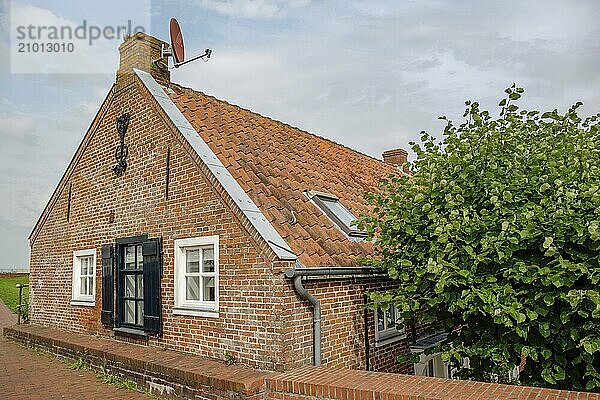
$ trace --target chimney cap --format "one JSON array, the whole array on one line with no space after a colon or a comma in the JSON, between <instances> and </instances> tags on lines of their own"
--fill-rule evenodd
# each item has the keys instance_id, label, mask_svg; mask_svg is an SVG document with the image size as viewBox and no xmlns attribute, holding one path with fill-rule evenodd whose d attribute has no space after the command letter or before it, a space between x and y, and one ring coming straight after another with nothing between
<instances>
[{"instance_id":1,"label":"chimney cap","mask_svg":"<svg viewBox=\"0 0 600 400\"><path fill-rule=\"evenodd\" d=\"M392 149L384 151L382 154L382 155L384 159L388 156L399 156L403 155L407 157L408 156L408 152L404 149L400 148L395 148L397 149Z\"/></svg>"},{"instance_id":2,"label":"chimney cap","mask_svg":"<svg viewBox=\"0 0 600 400\"><path fill-rule=\"evenodd\" d=\"M382 157L384 162L398 167L402 167L407 161L408 156L408 152L404 149L400 148L392 149L383 152Z\"/></svg>"}]
</instances>

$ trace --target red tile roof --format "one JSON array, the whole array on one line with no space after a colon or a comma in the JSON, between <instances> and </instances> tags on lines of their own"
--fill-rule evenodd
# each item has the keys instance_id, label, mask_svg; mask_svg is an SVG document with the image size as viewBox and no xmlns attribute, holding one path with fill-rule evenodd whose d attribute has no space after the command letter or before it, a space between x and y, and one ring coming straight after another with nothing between
<instances>
[{"instance_id":1,"label":"red tile roof","mask_svg":"<svg viewBox=\"0 0 600 400\"><path fill-rule=\"evenodd\" d=\"M345 206L356 216L369 210L363 195L367 191L377 191L379 180L397 172L394 167L332 141L249 111L194 90L171 84L172 92L168 94L171 99L277 231L299 257L299 261L306 266L356 266L356 257L370 255L374 249L371 243L350 241L304 194L304 190L316 190L336 195ZM298 222L292 224L292 210Z\"/></svg>"}]
</instances>

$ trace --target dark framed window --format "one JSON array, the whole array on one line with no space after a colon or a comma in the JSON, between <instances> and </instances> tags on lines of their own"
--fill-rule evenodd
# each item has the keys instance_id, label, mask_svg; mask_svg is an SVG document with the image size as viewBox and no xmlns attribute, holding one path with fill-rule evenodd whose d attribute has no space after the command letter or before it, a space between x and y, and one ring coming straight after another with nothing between
<instances>
[{"instance_id":1,"label":"dark framed window","mask_svg":"<svg viewBox=\"0 0 600 400\"><path fill-rule=\"evenodd\" d=\"M161 249L160 239L148 239L147 235L117 239L116 248L116 310L115 331L138 332L142 334L149 332L159 332L161 328L161 313L160 284L162 272Z\"/></svg>"},{"instance_id":2,"label":"dark framed window","mask_svg":"<svg viewBox=\"0 0 600 400\"><path fill-rule=\"evenodd\" d=\"M333 223L337 225L339 229L351 238L356 238L361 239L367 237L366 232L360 230L353 224L357 219L340 201L340 199L336 196L331 194L311 190L304 192L323 212Z\"/></svg>"},{"instance_id":3,"label":"dark framed window","mask_svg":"<svg viewBox=\"0 0 600 400\"><path fill-rule=\"evenodd\" d=\"M123 261L119 267L119 276L121 280L121 286L123 289L122 297L120 303L122 319L121 326L143 329L144 325L144 291L142 243L121 246L121 256Z\"/></svg>"}]
</instances>

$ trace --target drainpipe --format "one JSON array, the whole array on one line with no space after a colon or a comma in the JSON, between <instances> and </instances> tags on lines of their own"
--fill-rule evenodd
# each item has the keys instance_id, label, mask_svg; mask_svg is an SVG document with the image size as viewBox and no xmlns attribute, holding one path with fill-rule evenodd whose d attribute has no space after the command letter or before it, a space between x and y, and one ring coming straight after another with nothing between
<instances>
[{"instance_id":1,"label":"drainpipe","mask_svg":"<svg viewBox=\"0 0 600 400\"><path fill-rule=\"evenodd\" d=\"M314 354L313 361L314 366L321 366L321 308L319 300L318 300L306 290L302 284L302 275L298 275L294 277L294 286L299 295L310 302L313 307L313 350Z\"/></svg>"},{"instance_id":2,"label":"drainpipe","mask_svg":"<svg viewBox=\"0 0 600 400\"><path fill-rule=\"evenodd\" d=\"M317 366L321 366L321 306L319 301L303 287L302 280L303 277L310 277L322 279L338 279L364 277L386 277L387 275L378 269L370 267L330 267L308 268L304 267L297 261L297 267L284 273L287 278L293 279L295 289L302 298L309 301L313 307L313 355L314 353L313 365Z\"/></svg>"}]
</instances>

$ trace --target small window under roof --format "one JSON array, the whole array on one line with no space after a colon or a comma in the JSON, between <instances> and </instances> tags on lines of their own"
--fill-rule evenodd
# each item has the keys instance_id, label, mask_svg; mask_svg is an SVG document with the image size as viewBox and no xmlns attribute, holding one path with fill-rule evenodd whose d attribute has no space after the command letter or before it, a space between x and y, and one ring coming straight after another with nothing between
<instances>
[{"instance_id":1,"label":"small window under roof","mask_svg":"<svg viewBox=\"0 0 600 400\"><path fill-rule=\"evenodd\" d=\"M311 190L304 193L325 213L325 215L333 222L347 235L351 238L362 238L366 237L366 232L360 230L352 223L358 219L340 202L339 197L326 193Z\"/></svg>"}]
</instances>

